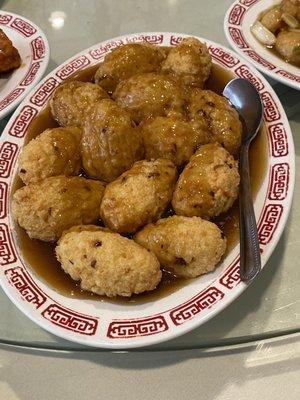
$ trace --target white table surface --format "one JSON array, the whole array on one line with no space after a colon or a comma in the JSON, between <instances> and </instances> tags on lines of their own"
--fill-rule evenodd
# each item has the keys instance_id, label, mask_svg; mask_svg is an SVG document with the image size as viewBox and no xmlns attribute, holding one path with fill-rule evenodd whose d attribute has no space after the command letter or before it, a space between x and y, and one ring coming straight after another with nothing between
<instances>
[{"instance_id":1,"label":"white table surface","mask_svg":"<svg viewBox=\"0 0 300 400\"><path fill-rule=\"evenodd\" d=\"M189 350L124 354L85 352L50 352L0 346L0 400L53 400L134 399L148 400L207 399L296 400L300 399L300 353L299 336L289 336L266 342L262 341L247 347L211 351ZM231 1L227 0L77 0L0 0L0 9L15 12L32 20L42 28L48 37L52 51L51 59L48 71L80 50L88 47L99 41L126 33L161 30L183 32L203 36L227 46L223 31L223 16ZM299 166L299 124L300 120L299 111L289 119L298 150L296 157ZM57 10L65 14L64 25L59 29L55 29L51 24ZM285 106L289 105L294 111L294 104L288 104L294 97L288 93L288 89L282 87L280 96ZM299 245L299 239L283 251L285 258L288 251L295 255ZM299 216L299 206L293 213L294 218Z\"/></svg>"}]
</instances>

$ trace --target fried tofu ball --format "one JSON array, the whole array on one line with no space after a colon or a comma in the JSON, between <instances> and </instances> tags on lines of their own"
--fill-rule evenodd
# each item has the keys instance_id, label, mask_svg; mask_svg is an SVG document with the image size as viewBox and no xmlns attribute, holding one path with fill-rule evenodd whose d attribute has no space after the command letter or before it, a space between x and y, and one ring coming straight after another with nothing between
<instances>
[{"instance_id":1,"label":"fried tofu ball","mask_svg":"<svg viewBox=\"0 0 300 400\"><path fill-rule=\"evenodd\" d=\"M182 113L184 104L184 100L179 86L173 78L166 75L154 73L136 74L130 78L119 83L113 95L113 97L121 107L128 111L132 118L136 123L140 123L144 119L151 116L165 116Z\"/></svg>"},{"instance_id":2,"label":"fried tofu ball","mask_svg":"<svg viewBox=\"0 0 300 400\"><path fill-rule=\"evenodd\" d=\"M53 118L57 121L60 126L75 126L80 127L82 126L86 115L95 105L99 101L109 97L107 93L103 89L97 85L89 82L72 81L59 85L50 99L50 108Z\"/></svg>"},{"instance_id":3,"label":"fried tofu ball","mask_svg":"<svg viewBox=\"0 0 300 400\"><path fill-rule=\"evenodd\" d=\"M114 231L121 233L132 233L138 230L142 226L159 218L171 200L177 176L176 168L172 162L166 159L160 159L153 161L140 161L135 163L132 168L124 173L116 180L107 185L101 204L100 213L102 219L107 227Z\"/></svg>"},{"instance_id":4,"label":"fried tofu ball","mask_svg":"<svg viewBox=\"0 0 300 400\"><path fill-rule=\"evenodd\" d=\"M210 142L217 142L223 145L230 154L237 155L241 144L241 140L242 126L237 111L232 107L230 105L227 99L209 90L194 89L191 92L190 102L188 108L190 120L200 129L210 134Z\"/></svg>"},{"instance_id":5,"label":"fried tofu ball","mask_svg":"<svg viewBox=\"0 0 300 400\"><path fill-rule=\"evenodd\" d=\"M105 57L104 61L100 65L95 75L95 82L109 92L113 92L119 82L132 76L138 73L154 72L158 69L165 56L163 49L153 45L145 43L133 43L120 46L115 49Z\"/></svg>"},{"instance_id":6,"label":"fried tofu ball","mask_svg":"<svg viewBox=\"0 0 300 400\"><path fill-rule=\"evenodd\" d=\"M198 217L191 217L173 216L165 219L161 219L154 224L150 224L145 227L135 235L135 241L147 249L154 253L163 267L179 276L189 278L193 278L209 272L213 271L223 255L226 249L226 238L224 238L219 228L213 223L202 219Z\"/></svg>"},{"instance_id":7,"label":"fried tofu ball","mask_svg":"<svg viewBox=\"0 0 300 400\"><path fill-rule=\"evenodd\" d=\"M98 179L109 182L115 179L122 173L131 167L135 161L142 159L144 152L142 140L140 133L134 126L128 114L111 100L106 99L99 102L87 117L84 126L81 147L83 166L89 177Z\"/></svg>"},{"instance_id":8,"label":"fried tofu ball","mask_svg":"<svg viewBox=\"0 0 300 400\"><path fill-rule=\"evenodd\" d=\"M32 140L24 147L19 157L19 176L25 184L34 183L46 178L53 176L64 175L77 175L81 167L81 155L80 150L81 130L75 127L61 128L48 129Z\"/></svg>"},{"instance_id":9,"label":"fried tofu ball","mask_svg":"<svg viewBox=\"0 0 300 400\"><path fill-rule=\"evenodd\" d=\"M99 218L99 209L104 190L104 186L100 181L89 180L82 177L72 177L58 176L44 179L43 181L25 186L19 189L14 193L12 201L12 210L13 216L20 226L25 229L30 238L37 239L48 242L57 240L61 235L63 231L75 225L95 223Z\"/></svg>"},{"instance_id":10,"label":"fried tofu ball","mask_svg":"<svg viewBox=\"0 0 300 400\"><path fill-rule=\"evenodd\" d=\"M193 37L189 37L182 40L178 46L171 48L171 49L166 59L162 64L162 71L172 74L179 79L186 85L202 88L205 82L208 78L210 74L212 65L212 60L207 47L206 44Z\"/></svg>"},{"instance_id":11,"label":"fried tofu ball","mask_svg":"<svg viewBox=\"0 0 300 400\"><path fill-rule=\"evenodd\" d=\"M216 143L201 146L199 150L194 154L180 176L176 185L172 201L172 205L176 214L188 216L198 216L207 219L214 217L228 210L236 199L238 195L239 178L238 165L234 159L223 147Z\"/></svg>"},{"instance_id":12,"label":"fried tofu ball","mask_svg":"<svg viewBox=\"0 0 300 400\"><path fill-rule=\"evenodd\" d=\"M295 31L283 31L279 33L276 39L275 48L283 58L287 61L296 65L300 67L300 31L293 30Z\"/></svg>"},{"instance_id":13,"label":"fried tofu ball","mask_svg":"<svg viewBox=\"0 0 300 400\"><path fill-rule=\"evenodd\" d=\"M180 166L188 161L191 156L196 150L200 144L206 143L209 141L209 137L205 132L200 129L198 129L192 124L179 117L160 117L150 118L141 124L141 128L145 150L145 155L147 159L166 158L170 159L175 165Z\"/></svg>"},{"instance_id":14,"label":"fried tofu ball","mask_svg":"<svg viewBox=\"0 0 300 400\"><path fill-rule=\"evenodd\" d=\"M81 288L101 295L105 295L109 297L120 296L129 297L132 295L155 289L161 279L162 274L159 263L155 255L140 246L132 240L126 238L116 233L111 233L100 230L98 231L66 232L59 242L56 248L56 252L57 258L65 272L69 274L73 280L80 281Z\"/></svg>"}]
</instances>

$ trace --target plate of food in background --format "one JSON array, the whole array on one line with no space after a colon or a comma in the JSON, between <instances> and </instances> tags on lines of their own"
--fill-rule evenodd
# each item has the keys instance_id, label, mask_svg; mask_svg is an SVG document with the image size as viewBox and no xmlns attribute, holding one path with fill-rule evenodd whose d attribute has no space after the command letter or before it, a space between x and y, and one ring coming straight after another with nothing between
<instances>
[{"instance_id":1,"label":"plate of food in background","mask_svg":"<svg viewBox=\"0 0 300 400\"><path fill-rule=\"evenodd\" d=\"M15 108L38 82L42 77L47 67L49 61L50 53L48 42L46 37L39 27L32 22L23 17L6 11L0 10L0 120Z\"/></svg>"},{"instance_id":2,"label":"plate of food in background","mask_svg":"<svg viewBox=\"0 0 300 400\"><path fill-rule=\"evenodd\" d=\"M295 89L300 90L300 4L299 0L237 0L230 7L225 15L224 24L224 29L227 40L235 51L244 57L263 73L276 80Z\"/></svg>"},{"instance_id":3,"label":"plate of food in background","mask_svg":"<svg viewBox=\"0 0 300 400\"><path fill-rule=\"evenodd\" d=\"M294 182L294 151L292 135L283 109L276 95L266 80L252 67L230 50L209 40L176 33L154 32L127 35L102 42L77 54L50 73L23 102L15 112L2 135L0 152L2 205L0 219L2 242L0 281L5 292L17 307L37 324L62 338L92 346L116 349L146 346L176 337L202 324L230 304L248 286L241 281L239 271L238 217L237 199L239 183L238 158L242 132L237 112L221 94L226 83L237 76L250 79L260 93L264 106L264 123L250 150L252 188L263 264L267 261L282 233L290 208Z\"/></svg>"}]
</instances>

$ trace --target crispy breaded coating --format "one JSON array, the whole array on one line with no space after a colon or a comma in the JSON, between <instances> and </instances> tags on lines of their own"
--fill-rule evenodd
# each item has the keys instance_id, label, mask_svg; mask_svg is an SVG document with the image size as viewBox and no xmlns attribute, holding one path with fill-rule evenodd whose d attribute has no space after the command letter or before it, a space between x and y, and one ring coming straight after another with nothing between
<instances>
[{"instance_id":1,"label":"crispy breaded coating","mask_svg":"<svg viewBox=\"0 0 300 400\"><path fill-rule=\"evenodd\" d=\"M163 74L153 73L136 74L128 79L121 81L118 85L113 95L113 97L119 105L125 109L136 123L140 123L144 119L151 116L160 116L177 115L183 112L184 100L179 84L171 77Z\"/></svg>"},{"instance_id":2,"label":"crispy breaded coating","mask_svg":"<svg viewBox=\"0 0 300 400\"><path fill-rule=\"evenodd\" d=\"M95 84L89 82L71 81L60 85L53 94L50 100L50 108L53 118L62 126L75 126L80 127L83 125L86 114L90 112L98 101L109 97L107 93L102 88Z\"/></svg>"},{"instance_id":3,"label":"crispy breaded coating","mask_svg":"<svg viewBox=\"0 0 300 400\"><path fill-rule=\"evenodd\" d=\"M191 217L173 216L165 219L161 219L155 223L147 225L139 232L135 236L135 241L154 253L163 267L179 276L190 278L196 277L205 273L213 271L223 255L226 248L226 240L223 236L219 228L213 223L202 219L198 217Z\"/></svg>"},{"instance_id":4,"label":"crispy breaded coating","mask_svg":"<svg viewBox=\"0 0 300 400\"><path fill-rule=\"evenodd\" d=\"M59 128L48 129L24 146L20 155L18 169L19 175L25 184L34 183L46 178L53 176L63 175L67 176L72 175L78 175L81 167L81 154L80 150L81 130L75 127Z\"/></svg>"},{"instance_id":5,"label":"crispy breaded coating","mask_svg":"<svg viewBox=\"0 0 300 400\"><path fill-rule=\"evenodd\" d=\"M119 82L132 76L138 73L154 72L158 69L165 56L163 49L147 43L132 43L124 45L118 47L108 54L100 65L95 75L95 82L106 90L106 91L113 92Z\"/></svg>"},{"instance_id":6,"label":"crispy breaded coating","mask_svg":"<svg viewBox=\"0 0 300 400\"><path fill-rule=\"evenodd\" d=\"M20 67L21 63L21 59L18 50L14 47L12 42L11 41L4 32L0 28L0 73L4 73Z\"/></svg>"},{"instance_id":7,"label":"crispy breaded coating","mask_svg":"<svg viewBox=\"0 0 300 400\"><path fill-rule=\"evenodd\" d=\"M188 216L197 216L208 219L216 216L228 210L232 206L238 195L239 178L238 165L234 159L223 147L216 143L201 146L197 152L193 155L181 174L176 185L172 200L172 204L176 214Z\"/></svg>"},{"instance_id":8,"label":"crispy breaded coating","mask_svg":"<svg viewBox=\"0 0 300 400\"><path fill-rule=\"evenodd\" d=\"M162 274L159 263L155 255L145 249L133 241L122 236L116 233L111 233L100 230L98 231L66 232L59 242L56 248L56 255L64 271L70 275L73 280L80 281L81 288L101 295L105 295L109 297L120 296L129 297L132 295L155 289L161 279Z\"/></svg>"},{"instance_id":9,"label":"crispy breaded coating","mask_svg":"<svg viewBox=\"0 0 300 400\"><path fill-rule=\"evenodd\" d=\"M147 159L168 158L178 166L180 166L188 161L191 156L201 144L207 143L209 140L209 136L202 130L197 128L190 123L179 117L157 117L148 119L140 125L145 149L145 155Z\"/></svg>"},{"instance_id":10,"label":"crispy breaded coating","mask_svg":"<svg viewBox=\"0 0 300 400\"><path fill-rule=\"evenodd\" d=\"M58 176L45 179L37 183L30 184L19 189L14 193L12 201L12 213L14 218L21 227L25 229L27 233L31 238L38 239L45 241L56 241L61 235L63 231L75 225L95 223L99 218L99 209L104 190L104 186L100 181L89 180L82 177L72 177Z\"/></svg>"},{"instance_id":11,"label":"crispy breaded coating","mask_svg":"<svg viewBox=\"0 0 300 400\"><path fill-rule=\"evenodd\" d=\"M140 161L135 163L132 168L124 173L116 180L107 185L101 204L100 213L102 219L107 227L114 231L121 233L133 233L144 225L159 218L164 211L171 200L177 175L176 168L172 162L166 159L160 159L153 161Z\"/></svg>"},{"instance_id":12,"label":"crispy breaded coating","mask_svg":"<svg viewBox=\"0 0 300 400\"><path fill-rule=\"evenodd\" d=\"M109 182L115 179L122 173L131 167L134 162L141 159L144 153L143 145L141 136L139 132L134 126L128 114L111 100L103 100L98 103L87 117L84 125L82 141L82 156L83 166L89 177L98 179Z\"/></svg>"},{"instance_id":13,"label":"crispy breaded coating","mask_svg":"<svg viewBox=\"0 0 300 400\"><path fill-rule=\"evenodd\" d=\"M230 105L227 99L209 90L194 89L191 92L188 109L190 119L195 125L195 126L210 134L210 142L219 142L230 154L237 155L240 148L241 142L242 126L237 111L232 107Z\"/></svg>"},{"instance_id":14,"label":"crispy breaded coating","mask_svg":"<svg viewBox=\"0 0 300 400\"><path fill-rule=\"evenodd\" d=\"M189 37L182 40L179 44L171 49L166 59L162 64L162 71L173 75L186 85L202 88L205 82L208 78L211 72L212 60L207 47L206 44L193 37Z\"/></svg>"}]
</instances>

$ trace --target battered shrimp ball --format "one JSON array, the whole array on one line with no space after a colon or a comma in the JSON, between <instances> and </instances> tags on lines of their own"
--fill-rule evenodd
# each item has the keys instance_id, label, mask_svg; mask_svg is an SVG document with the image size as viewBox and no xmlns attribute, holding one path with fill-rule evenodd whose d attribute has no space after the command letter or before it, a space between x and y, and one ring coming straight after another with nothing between
<instances>
[{"instance_id":1,"label":"battered shrimp ball","mask_svg":"<svg viewBox=\"0 0 300 400\"><path fill-rule=\"evenodd\" d=\"M120 296L130 297L131 295L153 290L161 280L161 272L159 263L155 255L151 253L131 240L124 237L116 233L112 233L99 230L99 231L66 232L59 242L56 251L57 258L65 272L69 274L73 280L80 281L81 288L101 295L105 295L109 297Z\"/></svg>"},{"instance_id":2,"label":"battered shrimp ball","mask_svg":"<svg viewBox=\"0 0 300 400\"><path fill-rule=\"evenodd\" d=\"M174 76L178 78L186 85L188 85L202 88L205 82L208 78L210 74L212 65L212 60L206 45L197 39L192 37L190 37L182 40L180 44L171 49L166 59L162 64L162 71L173 74Z\"/></svg>"},{"instance_id":3,"label":"battered shrimp ball","mask_svg":"<svg viewBox=\"0 0 300 400\"><path fill-rule=\"evenodd\" d=\"M99 209L104 190L104 186L101 182L87 179L80 177L72 177L58 176L44 179L44 180L34 184L30 184L19 189L14 193L12 203L12 210L13 216L20 226L25 229L28 235L32 238L44 241L55 241L60 237L63 231L75 225L95 223L99 218Z\"/></svg>"},{"instance_id":4,"label":"battered shrimp ball","mask_svg":"<svg viewBox=\"0 0 300 400\"><path fill-rule=\"evenodd\" d=\"M235 155L238 153L241 143L241 138L242 126L235 108L231 107L227 99L209 90L194 89L191 93L191 96L189 106L189 117L195 126L209 133L211 142L217 142L224 146L229 153Z\"/></svg>"},{"instance_id":5,"label":"battered shrimp ball","mask_svg":"<svg viewBox=\"0 0 300 400\"><path fill-rule=\"evenodd\" d=\"M98 101L109 97L107 93L102 88L95 84L87 82L73 81L60 85L55 91L50 100L50 108L53 118L62 126L74 126L81 127L86 115L94 106Z\"/></svg>"},{"instance_id":6,"label":"battered shrimp ball","mask_svg":"<svg viewBox=\"0 0 300 400\"><path fill-rule=\"evenodd\" d=\"M106 226L112 230L121 233L132 233L142 226L159 218L171 200L177 175L175 166L172 162L166 159L159 159L154 161L140 161L135 163L132 168L124 173L116 180L108 185L105 190L100 209L100 215Z\"/></svg>"},{"instance_id":7,"label":"battered shrimp ball","mask_svg":"<svg viewBox=\"0 0 300 400\"><path fill-rule=\"evenodd\" d=\"M214 224L197 217L188 218L190 217L173 216L165 219L160 219L157 223L148 225L135 235L135 241L154 253L163 267L179 276L193 278L214 270L226 250L226 240L223 236L219 228Z\"/></svg>"},{"instance_id":8,"label":"battered shrimp ball","mask_svg":"<svg viewBox=\"0 0 300 400\"><path fill-rule=\"evenodd\" d=\"M37 137L29 142L23 149L19 157L19 175L25 184L34 183L51 176L66 175L76 175L80 172L81 164L80 144L81 136L81 130L75 127L61 128L47 129Z\"/></svg>"},{"instance_id":9,"label":"battered shrimp ball","mask_svg":"<svg viewBox=\"0 0 300 400\"><path fill-rule=\"evenodd\" d=\"M166 75L154 73L136 74L130 78L119 83L113 95L114 98L119 105L129 112L133 120L138 123L147 117L154 116L166 116L172 114L172 113L179 114L183 111L184 102L180 88L173 78Z\"/></svg>"},{"instance_id":10,"label":"battered shrimp ball","mask_svg":"<svg viewBox=\"0 0 300 400\"><path fill-rule=\"evenodd\" d=\"M230 208L238 195L239 176L237 163L229 153L222 147L215 143L201 146L199 150L194 154L180 176L173 195L172 204L176 214L188 216L198 216L207 219L217 216Z\"/></svg>"},{"instance_id":11,"label":"battered shrimp ball","mask_svg":"<svg viewBox=\"0 0 300 400\"><path fill-rule=\"evenodd\" d=\"M101 63L95 75L95 82L107 91L113 92L120 81L128 78L138 73L153 72L157 70L165 56L163 49L146 43L136 43L132 44L128 44L118 47L106 56L104 62Z\"/></svg>"},{"instance_id":12,"label":"battered shrimp ball","mask_svg":"<svg viewBox=\"0 0 300 400\"><path fill-rule=\"evenodd\" d=\"M83 165L85 170L89 177L103 180L109 182L115 179L123 172L130 168L134 162L143 158L143 148L142 139L138 130L134 126L127 112L116 105L114 101L107 99L99 102L90 113L87 117L84 126L81 147Z\"/></svg>"},{"instance_id":13,"label":"battered shrimp ball","mask_svg":"<svg viewBox=\"0 0 300 400\"><path fill-rule=\"evenodd\" d=\"M158 117L147 119L141 126L143 139L145 150L146 159L166 158L170 159L175 164L179 166L187 162L191 156L196 150L200 144L206 143L209 141L209 137L205 131L196 128L190 123L179 117Z\"/></svg>"},{"instance_id":14,"label":"battered shrimp ball","mask_svg":"<svg viewBox=\"0 0 300 400\"><path fill-rule=\"evenodd\" d=\"M278 34L275 45L276 49L285 60L296 65L300 67L300 31L293 30L295 31L283 31Z\"/></svg>"}]
</instances>

